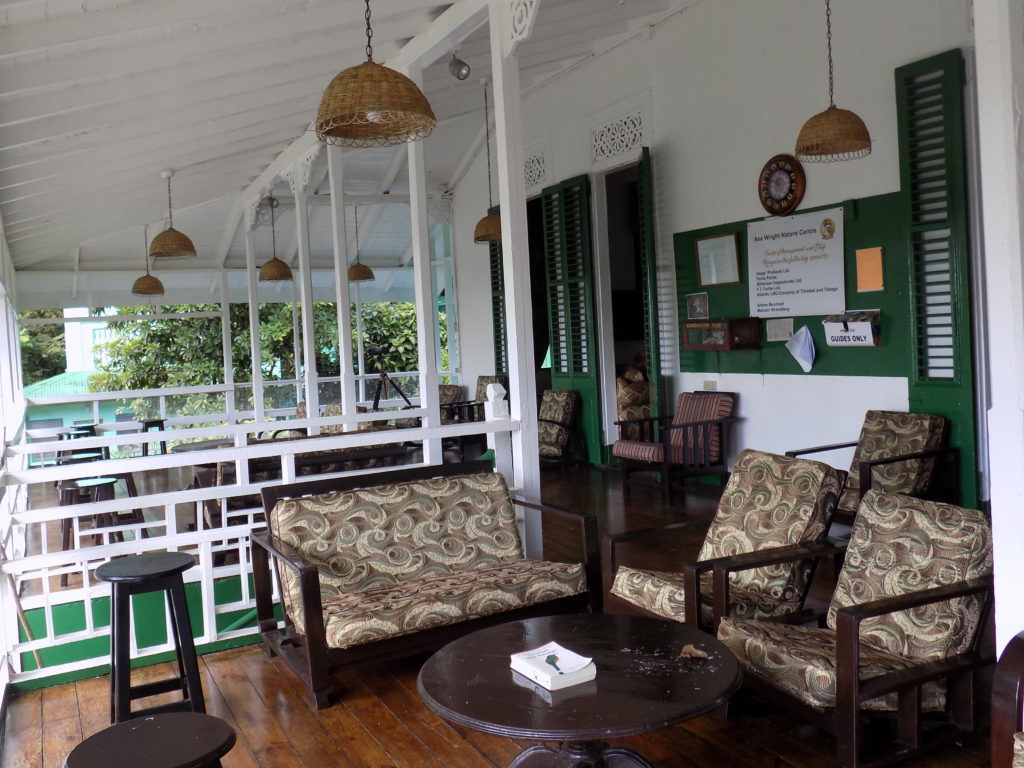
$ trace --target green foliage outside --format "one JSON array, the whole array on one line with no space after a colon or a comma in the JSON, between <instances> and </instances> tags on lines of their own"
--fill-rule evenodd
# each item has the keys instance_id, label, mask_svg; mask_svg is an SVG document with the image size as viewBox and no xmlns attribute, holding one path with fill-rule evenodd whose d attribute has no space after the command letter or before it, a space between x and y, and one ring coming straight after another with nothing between
<instances>
[{"instance_id":1,"label":"green foliage outside","mask_svg":"<svg viewBox=\"0 0 1024 768\"><path fill-rule=\"evenodd\" d=\"M65 372L66 368L65 341L65 328L63 323L21 326L19 332L21 352L23 385L27 386ZM27 310L20 314L21 319L46 318L63 318L63 313L61 309Z\"/></svg>"},{"instance_id":2,"label":"green foliage outside","mask_svg":"<svg viewBox=\"0 0 1024 768\"><path fill-rule=\"evenodd\" d=\"M224 382L221 325L219 317L189 317L168 319L108 321L116 336L102 348L106 362L99 365L99 372L90 378L90 390L107 392L212 385ZM415 304L381 302L363 304L363 349L383 348L386 352L378 358L367 356L366 372L378 372L378 360L389 373L418 369ZM265 381L298 378L301 367L301 349L299 365L295 359L292 304L274 304L260 306L261 370ZM339 376L336 304L321 301L314 305L314 326L317 343L317 369L320 376ZM232 304L229 310L231 344L235 382L251 381L252 366L247 304ZM176 412L191 415L223 410L223 400L212 402L208 394L192 394L174 403ZM156 399L138 399L125 408L138 416L155 415ZM216 305L176 305L162 307L161 312L182 313L216 310ZM442 367L447 367L447 319L440 313ZM118 314L135 315L153 311L147 307L120 307ZM355 311L352 307L353 349L355 355ZM274 396L287 397L286 387ZM355 357L352 363L353 373L358 368Z\"/></svg>"}]
</instances>

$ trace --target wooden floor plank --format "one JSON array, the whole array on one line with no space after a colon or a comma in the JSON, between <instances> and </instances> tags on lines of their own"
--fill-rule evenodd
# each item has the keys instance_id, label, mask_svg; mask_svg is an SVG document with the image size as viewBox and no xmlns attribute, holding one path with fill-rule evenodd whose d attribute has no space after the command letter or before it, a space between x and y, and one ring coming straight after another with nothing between
<instances>
[{"instance_id":1,"label":"wooden floor plank","mask_svg":"<svg viewBox=\"0 0 1024 768\"><path fill-rule=\"evenodd\" d=\"M42 692L37 690L29 692L13 697L10 701L4 726L3 754L0 758L0 768L35 768L42 764L43 745L42 710Z\"/></svg>"},{"instance_id":2,"label":"wooden floor plank","mask_svg":"<svg viewBox=\"0 0 1024 768\"><path fill-rule=\"evenodd\" d=\"M45 723L42 756L42 768L62 768L64 761L69 753L83 740L80 720L76 716L57 720L51 720Z\"/></svg>"},{"instance_id":3,"label":"wooden floor plank","mask_svg":"<svg viewBox=\"0 0 1024 768\"><path fill-rule=\"evenodd\" d=\"M235 653L237 651L227 651L221 654L213 654L200 658L200 673L203 690L206 713L220 718L229 724L236 733L236 744L228 754L222 758L222 768L259 768L259 764L252 752L240 729L230 708L225 701L214 674L208 665L212 662ZM247 647L246 652L254 650Z\"/></svg>"}]
</instances>

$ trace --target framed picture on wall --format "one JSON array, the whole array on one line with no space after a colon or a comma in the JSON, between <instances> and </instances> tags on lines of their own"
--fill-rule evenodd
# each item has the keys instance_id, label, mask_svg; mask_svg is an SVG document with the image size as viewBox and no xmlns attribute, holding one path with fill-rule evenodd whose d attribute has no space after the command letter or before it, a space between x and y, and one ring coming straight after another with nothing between
<instances>
[{"instance_id":1,"label":"framed picture on wall","mask_svg":"<svg viewBox=\"0 0 1024 768\"><path fill-rule=\"evenodd\" d=\"M697 239L695 244L699 283L699 287L736 284L740 283L737 234L734 232Z\"/></svg>"},{"instance_id":2,"label":"framed picture on wall","mask_svg":"<svg viewBox=\"0 0 1024 768\"><path fill-rule=\"evenodd\" d=\"M691 320L698 319L705 319L709 318L709 305L707 292L686 294L687 315L687 319Z\"/></svg>"}]
</instances>

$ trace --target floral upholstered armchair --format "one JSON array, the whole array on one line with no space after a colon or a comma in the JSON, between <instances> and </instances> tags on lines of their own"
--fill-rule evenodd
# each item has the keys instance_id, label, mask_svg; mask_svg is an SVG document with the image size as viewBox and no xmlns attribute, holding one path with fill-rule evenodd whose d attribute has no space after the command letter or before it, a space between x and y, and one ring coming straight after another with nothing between
<instances>
[{"instance_id":1,"label":"floral upholstered armchair","mask_svg":"<svg viewBox=\"0 0 1024 768\"><path fill-rule=\"evenodd\" d=\"M712 569L717 562L751 553L823 541L839 495L844 473L819 462L785 457L747 449L740 453L696 561L684 564L678 573L617 566L615 548L619 543L651 533L667 532L693 523L676 524L641 532L631 532L605 537L605 559L614 579L610 594L629 605L610 601L608 605L710 628L712 624ZM746 571L731 583L731 615L762 618L801 611L813 571L814 560Z\"/></svg>"},{"instance_id":2,"label":"floral upholstered armchair","mask_svg":"<svg viewBox=\"0 0 1024 768\"><path fill-rule=\"evenodd\" d=\"M861 718L872 713L897 714L898 744L887 746L881 754L906 760L929 745L921 715L928 713L931 726L938 720L946 723L946 734L973 730L973 676L992 656L978 647L992 588L992 547L989 521L981 511L872 490L864 495L853 525L851 538L824 626L810 627L731 616L722 617L717 635L744 666L744 684L770 698L787 702L811 723L835 732L839 761L844 768L864 766ZM715 604L723 592L731 592L726 568L714 569ZM771 560L768 554L754 565L762 566Z\"/></svg>"},{"instance_id":3,"label":"floral upholstered armchair","mask_svg":"<svg viewBox=\"0 0 1024 768\"><path fill-rule=\"evenodd\" d=\"M836 517L837 522L851 523L859 505L863 493L872 488L886 492L923 496L931 487L937 461L944 460L951 463L942 474L949 479L956 478L956 449L945 447L948 433L948 422L944 417L930 414L869 410L866 414L858 441L789 451L786 455L795 456L850 447L855 448L845 487L839 501ZM953 490L945 500L954 502L956 494Z\"/></svg>"},{"instance_id":4,"label":"floral upholstered armchair","mask_svg":"<svg viewBox=\"0 0 1024 768\"><path fill-rule=\"evenodd\" d=\"M564 467L571 458L572 427L579 404L580 398L579 393L573 390L545 390L542 395L538 418L538 448L541 462L558 464Z\"/></svg>"}]
</instances>

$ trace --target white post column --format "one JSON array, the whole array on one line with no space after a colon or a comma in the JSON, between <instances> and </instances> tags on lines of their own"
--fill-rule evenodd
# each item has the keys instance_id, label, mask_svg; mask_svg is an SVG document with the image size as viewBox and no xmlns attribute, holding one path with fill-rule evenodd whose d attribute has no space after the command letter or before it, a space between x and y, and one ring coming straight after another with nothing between
<instances>
[{"instance_id":1,"label":"white post column","mask_svg":"<svg viewBox=\"0 0 1024 768\"><path fill-rule=\"evenodd\" d=\"M261 366L261 355L258 288L254 232L256 214L261 198L257 197L247 203L245 214L245 243L247 266L249 320L252 378L252 392L254 412L254 418L257 423L264 421L265 417L263 380Z\"/></svg>"},{"instance_id":2,"label":"white post column","mask_svg":"<svg viewBox=\"0 0 1024 768\"><path fill-rule=\"evenodd\" d=\"M222 351L224 363L225 403L225 410L229 418L229 423L237 423L237 412L236 408L233 364L232 343L230 320L230 300L227 282L229 277L227 271L222 269L220 275L222 342Z\"/></svg>"},{"instance_id":3,"label":"white post column","mask_svg":"<svg viewBox=\"0 0 1024 768\"><path fill-rule=\"evenodd\" d=\"M343 413L347 415L355 413L356 397L352 365L351 305L347 275L349 262L343 186L343 158L341 149L332 145L326 148L328 165L328 180L331 199L332 227L334 255L335 287L337 310L339 369L341 380L341 396Z\"/></svg>"},{"instance_id":4,"label":"white post column","mask_svg":"<svg viewBox=\"0 0 1024 768\"><path fill-rule=\"evenodd\" d=\"M981 188L988 322L991 407L988 416L992 523L994 539L996 646L1000 651L1014 634L1024 628L1024 598L1020 598L1020 586L1024 581L1024 560L1020 555L1024 534L1024 489L1019 480L1024 461L1024 291L1021 208L1024 203L1024 137L1018 115L1019 104L1024 103L1024 42L1019 31L1024 27L1024 13L1018 0L992 0L973 4L976 55Z\"/></svg>"},{"instance_id":5,"label":"white post column","mask_svg":"<svg viewBox=\"0 0 1024 768\"><path fill-rule=\"evenodd\" d=\"M430 427L440 427L440 413L438 395L436 318L437 309L432 287L432 273L427 202L424 144L421 140L408 143L411 231L417 327L420 404L428 409L424 425ZM441 438L430 438L423 441L423 459L425 464L440 464L442 460ZM406 74L418 85L422 85L422 69L412 67Z\"/></svg>"},{"instance_id":6,"label":"white post column","mask_svg":"<svg viewBox=\"0 0 1024 768\"><path fill-rule=\"evenodd\" d=\"M307 191L312 163L318 154L320 145L318 144L292 167L285 175L295 199L297 249L298 253L299 295L301 306L304 371L303 377L308 418L318 418L319 412L318 377L316 363L316 343L314 323L314 313L309 243L309 216L307 204ZM310 429L310 434L317 434L319 429Z\"/></svg>"},{"instance_id":7,"label":"white post column","mask_svg":"<svg viewBox=\"0 0 1024 768\"><path fill-rule=\"evenodd\" d=\"M513 470L512 482L528 497L540 499L540 483L536 412L536 383L533 370L532 314L525 185L523 170L520 88L517 58L512 51L512 32L506 12L508 0L492 0L489 7L490 41L494 95L499 199L502 224L502 245L504 268L509 369L509 402L511 419L520 421L521 429L511 435ZM541 547L539 519L535 525L527 525L527 554L539 554Z\"/></svg>"}]
</instances>

